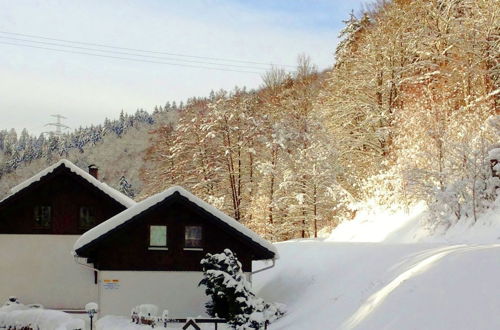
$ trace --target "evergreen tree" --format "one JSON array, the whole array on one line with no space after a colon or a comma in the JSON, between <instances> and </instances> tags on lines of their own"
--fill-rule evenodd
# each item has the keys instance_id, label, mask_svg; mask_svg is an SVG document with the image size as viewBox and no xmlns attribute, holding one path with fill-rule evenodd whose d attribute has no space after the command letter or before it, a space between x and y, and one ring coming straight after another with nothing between
<instances>
[{"instance_id":1,"label":"evergreen tree","mask_svg":"<svg viewBox=\"0 0 500 330\"><path fill-rule=\"evenodd\" d=\"M135 192L132 186L127 180L125 177L126 176L121 176L121 177L119 180L119 191L131 198L134 198L135 196Z\"/></svg>"},{"instance_id":2,"label":"evergreen tree","mask_svg":"<svg viewBox=\"0 0 500 330\"><path fill-rule=\"evenodd\" d=\"M223 253L215 254L208 253L201 263L203 270L203 278L200 284L206 287L206 294L211 297L211 301L206 304L208 314L213 317L220 317L226 319L230 325L238 329L262 329L267 324L275 320L284 315L284 306L277 304L269 304L258 298L251 292L250 285L243 272L241 264L231 250L225 249Z\"/></svg>"}]
</instances>

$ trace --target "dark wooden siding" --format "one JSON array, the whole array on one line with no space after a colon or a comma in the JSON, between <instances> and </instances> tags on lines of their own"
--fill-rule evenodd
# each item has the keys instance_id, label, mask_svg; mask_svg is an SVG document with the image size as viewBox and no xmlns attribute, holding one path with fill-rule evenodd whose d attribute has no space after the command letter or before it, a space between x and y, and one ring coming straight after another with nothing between
<instances>
[{"instance_id":1,"label":"dark wooden siding","mask_svg":"<svg viewBox=\"0 0 500 330\"><path fill-rule=\"evenodd\" d=\"M96 225L123 211L125 207L108 196L88 182L64 167L60 167L53 172L7 200L0 207L0 234L82 234L89 229L79 227L79 211L81 206L89 206L95 209ZM34 209L36 205L51 205L52 213L51 226L47 228L37 228L34 219Z\"/></svg>"},{"instance_id":2,"label":"dark wooden siding","mask_svg":"<svg viewBox=\"0 0 500 330\"><path fill-rule=\"evenodd\" d=\"M145 213L126 226L114 232L93 248L91 260L98 269L103 270L184 271L201 271L200 260L208 253L219 253L228 248L235 252L243 267L244 271L251 272L251 262L253 258L253 249L249 244L220 226L211 217L199 212L188 204L179 202L173 203L157 207L149 213ZM203 251L192 251L184 250L184 229L185 225L201 225L203 229ZM167 225L167 242L168 250L149 250L149 225Z\"/></svg>"}]
</instances>

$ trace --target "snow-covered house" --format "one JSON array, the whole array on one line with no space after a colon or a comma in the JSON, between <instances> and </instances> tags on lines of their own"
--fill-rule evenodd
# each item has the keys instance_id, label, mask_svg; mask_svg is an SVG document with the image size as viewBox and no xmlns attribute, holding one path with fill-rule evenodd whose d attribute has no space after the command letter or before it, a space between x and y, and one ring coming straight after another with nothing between
<instances>
[{"instance_id":1,"label":"snow-covered house","mask_svg":"<svg viewBox=\"0 0 500 330\"><path fill-rule=\"evenodd\" d=\"M74 255L87 261L99 272L99 302L101 315L111 314L128 315L133 304L149 303L168 310L173 317L203 315L205 310L204 304L207 300L203 288L198 286L202 276L200 261L208 253L218 253L228 248L235 252L242 264L243 270L251 277L253 260L277 259L277 252L273 245L234 219L223 213L182 188L175 186L140 202L83 234L74 245Z\"/></svg>"},{"instance_id":2,"label":"snow-covered house","mask_svg":"<svg viewBox=\"0 0 500 330\"><path fill-rule=\"evenodd\" d=\"M10 190L10 194L0 201L0 301L5 301L9 296L16 295L23 303L39 303L49 308L60 309L83 309L86 303L97 299L98 289L95 279L94 271L86 265L77 265L71 253L72 247L81 234L135 204L131 199L98 180L96 168L90 168L92 175L67 160L61 160Z\"/></svg>"}]
</instances>

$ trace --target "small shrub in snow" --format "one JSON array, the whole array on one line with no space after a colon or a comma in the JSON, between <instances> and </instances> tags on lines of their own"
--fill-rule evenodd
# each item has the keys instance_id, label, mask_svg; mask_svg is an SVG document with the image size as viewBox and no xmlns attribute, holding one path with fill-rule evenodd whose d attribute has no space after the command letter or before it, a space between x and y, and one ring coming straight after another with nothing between
<instances>
[{"instance_id":1,"label":"small shrub in snow","mask_svg":"<svg viewBox=\"0 0 500 330\"><path fill-rule=\"evenodd\" d=\"M206 294L211 297L211 301L206 304L208 314L213 317L220 317L226 319L230 325L238 329L259 329L264 328L264 325L277 319L284 314L284 305L265 303L262 299L258 298L251 292L250 285L245 276L242 270L241 264L231 250L225 249L223 253L215 254L208 253L201 263L203 268L204 276L200 284L206 286Z\"/></svg>"},{"instance_id":2,"label":"small shrub in snow","mask_svg":"<svg viewBox=\"0 0 500 330\"><path fill-rule=\"evenodd\" d=\"M132 309L131 316L132 322L139 324L143 324L150 325L154 327L156 324L158 311L158 307L156 305L148 304L142 304L137 306Z\"/></svg>"}]
</instances>

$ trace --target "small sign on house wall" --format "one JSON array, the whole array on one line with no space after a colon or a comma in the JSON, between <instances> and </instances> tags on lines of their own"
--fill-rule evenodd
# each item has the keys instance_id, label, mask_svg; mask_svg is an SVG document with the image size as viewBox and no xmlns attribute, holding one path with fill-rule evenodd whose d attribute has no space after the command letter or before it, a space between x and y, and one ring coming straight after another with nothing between
<instances>
[{"instance_id":1,"label":"small sign on house wall","mask_svg":"<svg viewBox=\"0 0 500 330\"><path fill-rule=\"evenodd\" d=\"M106 289L110 290L119 289L120 283L121 282L117 279L104 279L103 282L103 288Z\"/></svg>"}]
</instances>

